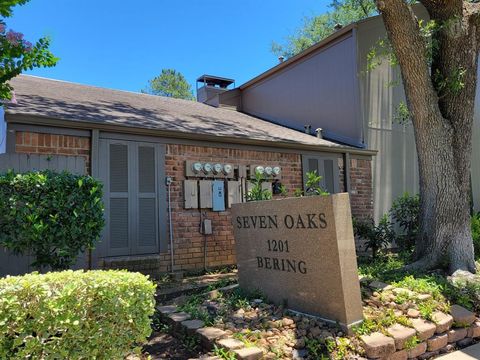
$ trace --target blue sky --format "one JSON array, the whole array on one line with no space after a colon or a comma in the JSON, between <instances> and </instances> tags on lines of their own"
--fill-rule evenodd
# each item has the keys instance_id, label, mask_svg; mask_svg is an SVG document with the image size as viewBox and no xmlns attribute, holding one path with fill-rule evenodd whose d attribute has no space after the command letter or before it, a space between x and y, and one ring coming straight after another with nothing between
<instances>
[{"instance_id":1,"label":"blue sky","mask_svg":"<svg viewBox=\"0 0 480 360\"><path fill-rule=\"evenodd\" d=\"M315 15L327 11L329 0L202 0L139 0L135 1L119 0L32 0L25 5L15 8L14 16L7 20L7 26L17 31L23 32L28 40L35 40L44 35L50 36L52 40L51 50L61 59L55 68L33 70L29 74L124 90L137 91L144 87L149 79L160 73L162 68L173 68L183 73L194 87L196 78L204 73L234 78L239 85L276 64L277 60L270 50L272 40L281 41L299 26L303 17Z\"/></svg>"}]
</instances>

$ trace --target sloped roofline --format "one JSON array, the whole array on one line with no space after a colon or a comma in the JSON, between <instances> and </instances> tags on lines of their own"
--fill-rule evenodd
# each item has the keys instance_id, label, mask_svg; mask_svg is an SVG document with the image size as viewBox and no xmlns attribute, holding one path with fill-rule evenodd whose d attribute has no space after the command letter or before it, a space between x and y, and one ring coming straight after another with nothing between
<instances>
[{"instance_id":1,"label":"sloped roofline","mask_svg":"<svg viewBox=\"0 0 480 360\"><path fill-rule=\"evenodd\" d=\"M353 30L357 26L358 22L354 22L333 33L329 36L321 41L304 50L296 55L287 59L243 84L238 87L242 90L251 86L256 83L293 64L301 60L307 56L311 54L333 42L339 38L347 34Z\"/></svg>"}]
</instances>

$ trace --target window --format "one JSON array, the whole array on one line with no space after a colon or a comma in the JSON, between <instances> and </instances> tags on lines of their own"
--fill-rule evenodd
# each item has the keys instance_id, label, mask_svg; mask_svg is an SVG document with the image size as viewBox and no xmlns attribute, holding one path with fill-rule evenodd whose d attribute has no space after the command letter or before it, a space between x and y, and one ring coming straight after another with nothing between
<instances>
[{"instance_id":1,"label":"window","mask_svg":"<svg viewBox=\"0 0 480 360\"><path fill-rule=\"evenodd\" d=\"M338 160L341 155L327 155L303 155L302 158L303 180L304 189L305 187L307 178L306 176L307 172L316 171L322 178L320 186L331 194L340 192Z\"/></svg>"}]
</instances>

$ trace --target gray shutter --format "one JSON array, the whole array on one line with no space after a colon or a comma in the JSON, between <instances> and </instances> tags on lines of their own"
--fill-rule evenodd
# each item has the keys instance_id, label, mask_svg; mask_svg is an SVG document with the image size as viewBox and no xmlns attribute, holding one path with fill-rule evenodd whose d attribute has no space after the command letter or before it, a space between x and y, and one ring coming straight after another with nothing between
<instances>
[{"instance_id":1,"label":"gray shutter","mask_svg":"<svg viewBox=\"0 0 480 360\"><path fill-rule=\"evenodd\" d=\"M316 171L318 175L322 176L322 179L320 183L320 186L331 194L339 192L339 181L338 160L338 156L333 155L331 156L317 156L303 155L302 157L303 177L304 189L306 188L307 172Z\"/></svg>"},{"instance_id":2,"label":"gray shutter","mask_svg":"<svg viewBox=\"0 0 480 360\"><path fill-rule=\"evenodd\" d=\"M136 156L138 166L136 170L136 181L138 181L138 191L135 196L136 198L136 203L137 226L136 237L132 247L132 253L137 254L146 254L158 252L158 220L156 208L157 208L157 180L156 171L157 167L156 162L156 144L145 144L141 143L136 146Z\"/></svg>"},{"instance_id":3,"label":"gray shutter","mask_svg":"<svg viewBox=\"0 0 480 360\"><path fill-rule=\"evenodd\" d=\"M107 225L105 250L107 256L120 256L129 254L130 250L132 233L131 208L130 204L131 188L129 177L129 168L133 165L129 158L129 144L126 142L118 142L110 141L108 144L108 154L105 154L108 162L107 185L104 190L105 192L105 203L107 207Z\"/></svg>"}]
</instances>

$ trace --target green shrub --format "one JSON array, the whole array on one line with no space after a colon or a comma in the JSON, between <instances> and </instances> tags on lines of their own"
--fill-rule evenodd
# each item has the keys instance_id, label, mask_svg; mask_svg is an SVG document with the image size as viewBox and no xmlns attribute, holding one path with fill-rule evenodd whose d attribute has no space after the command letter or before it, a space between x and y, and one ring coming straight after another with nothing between
<instances>
[{"instance_id":1,"label":"green shrub","mask_svg":"<svg viewBox=\"0 0 480 360\"><path fill-rule=\"evenodd\" d=\"M415 242L419 227L420 201L419 194L411 196L406 192L395 200L390 211L391 218L399 225L403 232L402 234L397 234L397 241L403 250L411 250L415 246Z\"/></svg>"},{"instance_id":2,"label":"green shrub","mask_svg":"<svg viewBox=\"0 0 480 360\"><path fill-rule=\"evenodd\" d=\"M366 250L370 249L372 252L372 259L376 259L379 251L393 242L395 238L395 234L391 223L386 214L384 215L379 222L377 226L372 218L366 221L359 221L353 218L353 227L355 235L358 236L366 241Z\"/></svg>"},{"instance_id":3,"label":"green shrub","mask_svg":"<svg viewBox=\"0 0 480 360\"><path fill-rule=\"evenodd\" d=\"M264 175L256 171L255 174L255 178L254 178L250 181L252 185L251 189L249 191L246 197L248 202L249 201L254 201L271 200L273 195L271 191L267 189L262 188L262 184L265 180L265 179Z\"/></svg>"},{"instance_id":4,"label":"green shrub","mask_svg":"<svg viewBox=\"0 0 480 360\"><path fill-rule=\"evenodd\" d=\"M135 348L142 344L151 333L150 323L154 310L154 302L155 285L144 275L122 271L65 271L42 274L33 273L16 277L7 277L0 280L0 359L7 359L122 359Z\"/></svg>"},{"instance_id":5,"label":"green shrub","mask_svg":"<svg viewBox=\"0 0 480 360\"><path fill-rule=\"evenodd\" d=\"M21 174L9 173L0 176L0 244L16 254L31 254L36 259L32 265L40 268L49 266L55 270L69 268L75 261L80 252L93 248L95 242L98 238L104 225L102 197L102 183L89 176L79 176L70 174L66 172L58 173L46 171Z\"/></svg>"},{"instance_id":6,"label":"green shrub","mask_svg":"<svg viewBox=\"0 0 480 360\"><path fill-rule=\"evenodd\" d=\"M309 196L319 195L326 196L330 194L321 187L320 183L322 179L322 176L318 175L316 170L312 171L306 173L306 188L305 192L300 189L296 189L294 194L296 197Z\"/></svg>"},{"instance_id":7,"label":"green shrub","mask_svg":"<svg viewBox=\"0 0 480 360\"><path fill-rule=\"evenodd\" d=\"M473 240L475 255L476 258L480 258L480 213L477 213L472 216L471 221L472 236Z\"/></svg>"}]
</instances>

